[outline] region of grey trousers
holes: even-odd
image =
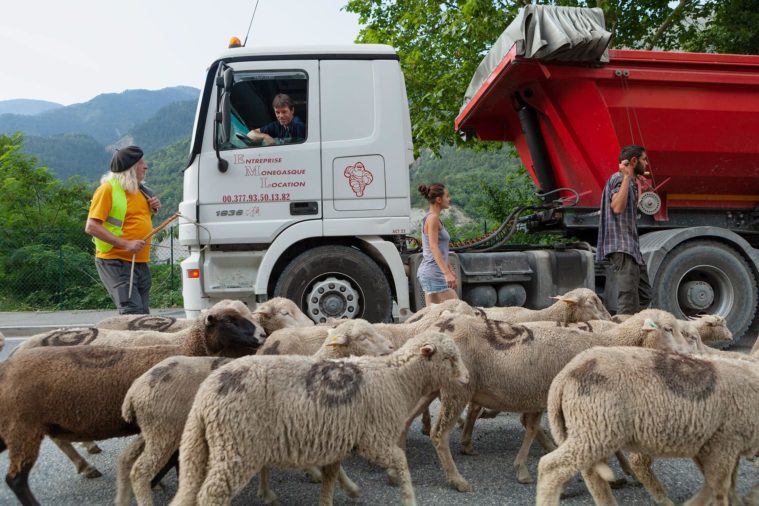
[[[625,253],[616,252],[609,255],[609,259],[614,269],[616,276],[618,292],[617,305],[617,314],[634,314],[643,309],[649,307],[651,300],[651,288],[648,277],[646,265],[639,265],[633,257]]]
[[[131,297],[129,295],[129,285],[131,262],[117,259],[106,259],[96,258],[96,266],[100,279],[117,307],[119,314],[149,314],[149,293],[151,286],[151,274],[147,263],[137,261],[134,266],[134,276]]]

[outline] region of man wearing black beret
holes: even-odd
[[[86,233],[92,236],[96,247],[96,267],[100,278],[117,307],[120,314],[148,314],[151,279],[148,263],[150,258],[150,247],[149,238],[152,231],[152,214],[160,209],[160,199],[148,194],[141,185],[149,168],[143,158],[143,152],[138,146],[129,146],[115,151],[111,160],[110,171],[101,178],[101,183],[94,193],[85,228]],[[130,278],[133,286],[130,291]],[[132,276],[132,262],[134,269]]]

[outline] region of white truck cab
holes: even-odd
[[[184,304],[189,318],[223,298],[241,299],[252,305],[276,294],[300,301],[316,322],[331,317],[362,317],[377,321],[390,319],[409,311],[408,281],[397,243],[408,233],[410,208],[408,169],[413,160],[410,122],[404,81],[396,51],[385,45],[332,46],[230,49],[210,66],[197,111],[189,165],[185,170],[183,196],[179,229],[179,242],[190,248],[190,256],[182,262]],[[276,118],[274,103],[276,97],[290,117],[286,125]],[[270,133],[264,141],[249,132]]]

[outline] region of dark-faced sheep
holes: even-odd
[[[5,480],[21,503],[28,506],[37,504],[28,485],[28,476],[37,458],[42,439],[45,435],[67,441],[97,440],[128,435],[138,432],[137,427],[124,421],[121,416],[121,407],[125,394],[134,380],[161,360],[175,355],[239,357],[254,352],[265,337],[261,329],[235,310],[227,308],[210,312],[193,324],[193,331],[180,346],[159,346],[128,348],[96,346],[50,347],[30,349],[0,364],[0,450],[9,449],[11,463]]]

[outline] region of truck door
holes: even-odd
[[[219,170],[213,144],[218,135],[213,113],[209,114],[198,180],[199,221],[213,231],[213,242],[219,244],[268,244],[284,229],[296,222],[321,218],[321,181],[318,61],[285,60],[281,61],[253,61],[233,62],[228,65],[234,70],[234,82],[231,93],[231,133],[229,142],[219,146],[219,156],[229,162],[226,172]],[[210,98],[209,111],[216,111],[216,93]]]

